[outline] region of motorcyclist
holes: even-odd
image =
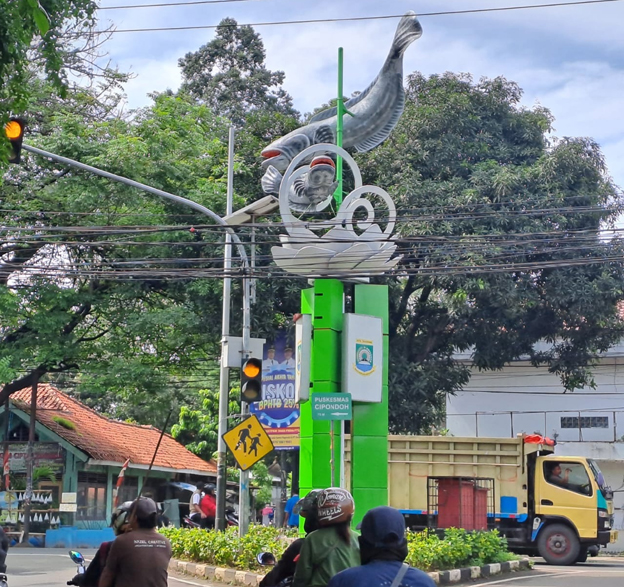
[[[340,488],[329,488],[321,491],[317,499],[317,515],[319,529],[309,534],[303,542],[293,581],[293,587],[325,587],[333,576],[341,571],[360,564],[360,557],[357,536],[350,528],[350,524],[354,511],[354,503],[353,498],[349,492]]]
[[[204,495],[200,501],[201,521],[201,527],[205,529],[210,528],[214,528],[215,524],[216,510],[216,506],[215,485],[211,483],[204,485]]]
[[[348,569],[339,573],[330,580],[328,587],[377,587],[382,584],[394,587],[434,587],[435,583],[427,574],[404,563],[408,553],[408,547],[405,535],[405,521],[403,515],[393,507],[382,506],[368,510],[358,528],[362,531],[359,540],[362,566]]]
[[[158,512],[158,507],[151,498],[139,497],[132,504],[130,510],[130,534],[120,536],[113,542],[98,587],[168,587],[168,577],[167,572],[172,550],[169,540],[156,531]]]
[[[70,583],[77,585],[81,587],[98,587],[99,580],[107,559],[113,541],[109,541],[101,544],[94,557],[84,573],[75,575]],[[112,515],[110,524],[116,536],[129,531],[129,512],[132,502],[128,500],[116,508]]]
[[[298,557],[304,542],[304,538],[298,538],[291,543],[275,566],[262,580],[259,584],[259,587],[275,587],[286,579],[292,578],[295,572]],[[292,512],[305,518],[304,529],[306,536],[319,528],[316,508],[318,495],[322,490],[315,489],[310,492],[303,498],[298,501]]]
[[[200,507],[201,500],[204,489],[205,483],[201,481],[197,483],[195,491],[193,492],[189,501],[189,518],[195,523],[201,525],[203,517]]]

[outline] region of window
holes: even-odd
[[[105,520],[106,516],[106,490],[107,478],[106,474],[83,472],[78,472],[77,518],[80,520]]]
[[[580,428],[609,428],[609,420],[608,416],[593,416],[589,417],[580,417]],[[561,429],[579,429],[579,417],[575,416],[567,416],[565,417],[561,417]]]
[[[132,501],[137,498],[138,492],[138,477],[131,477],[126,474],[124,478],[123,484],[119,490],[118,497],[118,504],[121,504],[127,501]],[[113,480],[114,484],[116,482],[115,477]]]
[[[543,466],[544,468],[544,476],[548,483],[571,491],[585,495],[592,495],[592,488],[589,477],[584,465],[580,463],[546,461]]]

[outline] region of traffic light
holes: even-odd
[[[8,162],[16,164],[20,163],[21,155],[21,150],[25,126],[25,121],[20,118],[10,118],[4,128],[6,137],[8,138],[11,144]]]
[[[248,403],[261,401],[262,397],[262,360],[255,358],[249,358],[243,360],[241,368],[241,402],[246,402]]]

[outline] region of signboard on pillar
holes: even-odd
[[[381,318],[358,314],[345,314],[343,330],[343,391],[350,394],[354,402],[380,403],[382,399],[383,369],[383,335]]]
[[[309,400],[310,394],[310,371],[311,347],[312,325],[312,317],[308,314],[302,314],[296,322],[295,327],[295,344],[296,358],[295,379],[295,396],[298,403]]]

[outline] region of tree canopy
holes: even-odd
[[[623,332],[616,305],[623,298],[622,244],[619,238],[606,239],[600,230],[610,227],[622,211],[622,195],[610,180],[598,145],[589,138],[550,138],[552,115],[544,108],[527,109],[520,106],[521,91],[517,84],[501,78],[473,82],[469,75],[435,75],[428,78],[416,73],[408,78],[406,112],[388,141],[372,152],[358,157],[367,183],[379,185],[392,194],[399,210],[398,235],[403,259],[395,277],[391,279],[390,402],[392,430],[416,432],[436,422],[447,396],[469,380],[468,367],[454,359],[456,351],[470,351],[475,369],[499,369],[512,360],[526,357],[535,365],[545,365],[560,376],[564,387],[569,390],[592,384],[591,367],[599,354],[620,339]],[[540,341],[550,345],[545,351]]]

